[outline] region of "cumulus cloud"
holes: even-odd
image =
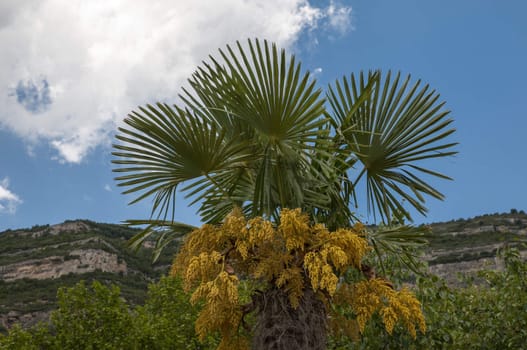
[[[218,47],[250,37],[268,38],[283,47],[293,47],[304,30],[313,31],[317,28],[329,29],[342,33],[349,29],[351,8],[331,2],[325,7],[312,6],[307,0],[197,0],[193,1],[153,0],[68,0],[1,0],[0,5],[0,40],[2,52],[0,56],[0,127],[5,127],[26,140],[29,145],[44,141],[56,150],[56,159],[61,162],[79,163],[96,146],[109,145],[110,135],[122,118],[137,105],[157,101],[174,101],[181,86],[199,63]]]
[[[21,199],[14,193],[9,190],[9,180],[6,176],[6,178],[0,180],[0,214],[6,213],[9,214],[14,214],[16,211],[18,205],[22,203]]]
[[[339,5],[332,0],[330,4],[326,11],[326,16],[328,19],[328,24],[331,29],[336,31],[340,34],[344,34],[352,29],[351,14],[352,8]]]

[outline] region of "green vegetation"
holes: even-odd
[[[458,254],[448,254],[437,257],[430,261],[430,265],[441,264],[448,264],[464,262],[478,260],[484,258],[492,258],[496,256],[498,249],[493,249],[489,251],[465,252]]]
[[[118,286],[106,285],[96,281],[89,284],[83,281],[70,288],[60,287],[58,294],[58,309],[53,312],[49,324],[42,323],[25,331],[18,325],[12,328],[7,336],[0,336],[0,349],[17,350],[47,349],[51,350],[74,349],[128,349],[132,350],[155,349],[209,349],[214,347],[217,341],[210,337],[200,343],[194,333],[194,325],[197,315],[196,307],[191,306],[188,295],[184,293],[179,280],[165,277],[158,282],[149,286],[147,299],[143,306],[135,307],[125,302]]]
[[[14,231],[10,230],[0,233],[0,266],[33,259],[37,259],[51,256],[68,257],[70,252],[75,249],[101,249],[113,253],[117,253],[120,258],[125,260],[130,268],[151,275],[160,275],[155,271],[155,267],[170,265],[178,244],[173,244],[166,247],[167,251],[161,255],[155,265],[151,263],[152,249],[142,249],[138,251],[133,251],[128,247],[127,240],[137,234],[140,230],[121,225],[98,223],[86,220],[77,220],[75,221],[68,221],[64,223],[81,223],[86,225],[87,229],[82,228],[79,232],[71,232],[51,233],[50,225],[38,226],[38,229],[22,229]],[[33,237],[29,233],[37,234]]]
[[[188,294],[183,292],[181,282],[174,278],[164,277],[158,282],[149,285],[147,298],[143,306],[133,306],[125,302],[118,287],[110,284],[80,282],[72,288],[61,288],[58,294],[58,308],[53,314],[49,324],[43,323],[25,331],[19,326],[13,327],[7,336],[0,336],[0,349],[18,350],[51,349],[214,349],[218,343],[217,339],[208,337],[203,343],[199,342],[194,330],[194,324],[198,314],[199,306],[191,306]],[[506,268],[503,272],[481,271],[480,276],[485,280],[484,284],[462,288],[452,288],[435,276],[418,277],[414,290],[422,303],[427,325],[427,332],[414,340],[402,326],[396,326],[390,336],[386,330],[379,314],[375,314],[371,322],[367,323],[363,333],[348,337],[344,336],[330,338],[328,346],[329,350],[388,349],[450,349],[454,350],[477,349],[522,349],[527,341],[527,263],[521,259],[517,250],[511,249],[503,252]],[[407,279],[409,272],[397,266],[397,259],[385,259],[395,284]]]
[[[461,246],[465,247],[490,245],[508,242],[513,242],[520,238],[518,235],[510,232],[498,232],[493,231],[487,232],[454,235],[450,234],[438,234],[434,233],[430,235],[429,240],[430,244],[429,249],[446,249],[457,248]]]
[[[22,240],[18,238],[23,234],[19,231],[7,231],[3,233],[0,233],[0,253],[2,256],[7,253],[13,256],[18,253],[22,253],[29,250],[39,250],[49,246],[58,245],[95,236],[93,233],[89,234],[85,232],[80,233],[54,234],[47,232],[43,232],[42,235],[33,237],[30,235],[24,235],[27,239]]]
[[[57,290],[62,286],[73,286],[83,278],[88,284],[96,280],[112,283],[120,287],[122,296],[135,305],[140,305],[145,301],[147,285],[165,273],[172,262],[175,247],[169,247],[154,265],[151,262],[152,249],[144,249],[134,252],[126,247],[126,239],[132,236],[139,231],[120,225],[104,224],[82,221],[89,224],[89,230],[85,232],[67,233],[31,238],[19,234],[30,230],[7,231],[0,234],[0,239],[7,247],[1,246],[4,252],[0,257],[0,266],[23,261],[19,256],[26,256],[26,259],[37,259],[37,257],[62,256],[65,260],[77,258],[69,254],[73,249],[92,248],[114,251],[109,248],[108,244],[116,250],[119,258],[126,262],[131,271],[128,276],[97,271],[79,275],[75,274],[65,275],[55,279],[37,280],[21,279],[10,282],[0,280],[0,314],[6,314],[10,311],[16,311],[23,314],[40,311],[51,311],[57,307],[56,298]],[[520,221],[527,220],[527,216],[519,210],[517,214],[495,214],[444,223],[436,223],[431,225],[433,232],[428,238],[431,243],[429,252],[434,258],[429,264],[454,263],[488,257],[494,257],[497,253],[496,249],[489,250],[479,249],[483,246],[499,243],[504,246],[518,246],[519,250],[526,248],[518,242],[527,238],[527,236],[518,233]],[[452,224],[462,225],[461,229],[487,226],[496,223],[502,226],[503,232],[490,231],[473,234],[459,234],[455,236],[446,230],[452,228]],[[23,252],[18,249],[23,244],[35,250]],[[472,250],[458,254],[454,249],[474,248]],[[82,243],[74,243],[86,240],[87,237],[95,240]],[[433,253],[444,250],[447,254],[438,255]],[[50,226],[40,226],[36,233]],[[41,249],[32,241],[38,241]],[[14,250],[6,250],[8,245]],[[0,332],[7,332],[0,328]]]
[[[472,218],[452,220],[447,222],[435,223],[430,225],[434,233],[440,234],[445,233],[462,232],[466,229],[480,229],[483,227],[488,227],[484,232],[489,232],[496,231],[501,226],[507,226],[511,228],[520,229],[527,227],[527,214],[522,210],[518,211],[514,210],[509,213],[500,213],[486,214]]]
[[[527,249],[522,243],[527,242],[527,237],[525,229],[527,225],[527,216],[523,211],[511,210],[511,213],[493,214],[480,216],[470,219],[460,219],[442,223],[430,224],[431,232],[427,237],[429,244],[427,251],[433,258],[429,261],[430,265],[471,261],[483,258],[493,258],[502,247],[515,247],[521,250]]]
[[[0,300],[2,300],[2,305],[0,305],[0,313],[4,314],[10,311],[17,311],[23,313],[28,313],[38,311],[48,311],[56,308],[56,297],[57,291],[60,287],[69,286],[73,286],[81,280],[86,280],[89,284],[93,281],[104,281],[109,282],[121,287],[123,296],[130,302],[134,304],[139,304],[143,302],[146,296],[147,286],[152,280],[140,274],[136,274],[128,276],[124,276],[112,273],[98,271],[81,274],[83,275],[70,274],[54,279],[39,280],[33,279],[21,279],[10,282],[0,281]]]

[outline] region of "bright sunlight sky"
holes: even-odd
[[[459,141],[458,156],[435,162],[432,167],[451,176],[456,180],[433,182],[446,196],[446,201],[428,200],[429,216],[415,218],[416,223],[441,221],[497,212],[507,212],[512,208],[527,210],[527,53],[527,1],[465,0],[461,1],[381,0],[318,1],[296,0],[90,0],[0,0],[0,230],[55,223],[78,218],[115,223],[128,219],[149,217],[150,202],[127,206],[132,197],[121,195],[113,180],[110,151],[113,134],[123,117],[138,105],[158,101],[176,102],[180,87],[200,62],[225,44],[251,37],[267,38],[286,48],[303,62],[303,68],[315,73],[321,87],[345,74],[377,68],[399,70],[431,85],[447,103],[457,132],[452,140]],[[177,220],[199,225],[195,207],[188,208],[181,195],[177,202]],[[370,221],[363,199],[359,211],[364,221]]]

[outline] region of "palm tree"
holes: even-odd
[[[263,216],[276,221],[282,208],[302,208],[314,222],[322,222],[331,228],[349,226],[355,219],[352,208],[358,204],[357,188],[365,183],[368,210],[386,224],[412,219],[404,203],[422,214],[426,214],[425,195],[442,200],[444,196],[424,179],[437,177],[445,179],[449,178],[424,166],[428,159],[453,155],[455,143],[445,141],[454,131],[436,92],[398,73],[374,71],[342,78],[329,86],[324,95],[313,76],[301,69],[300,63],[273,44],[249,40],[245,46],[240,43],[219,51],[219,58],[211,57],[199,67],[189,80],[189,88],[181,90],[181,104],[172,106],[162,103],[140,107],[125,119],[126,127],[120,128],[114,152],[118,184],[126,188],[125,193],[137,193],[132,203],[154,196],[151,218],[147,220],[130,220],[129,224],[147,224],[146,229],[131,241],[137,247],[147,238],[156,234],[158,251],[173,239],[189,232],[192,226],[174,222],[176,190],[180,190],[196,204],[203,223],[218,223],[236,207],[240,207],[248,217]],[[394,237],[391,231],[392,243],[415,237],[411,234]],[[321,325],[315,322],[304,329],[307,334]],[[264,310],[261,317],[269,317],[268,310]],[[262,344],[255,344],[255,348],[262,348]]]

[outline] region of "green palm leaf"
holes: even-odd
[[[119,165],[113,171],[126,174],[116,177],[119,185],[127,188],[124,193],[141,193],[131,203],[136,202],[150,196],[155,195],[152,213],[165,214],[171,206],[171,202],[175,196],[177,186],[182,182],[202,177],[212,178],[219,173],[244,166],[245,162],[255,157],[247,152],[247,143],[243,140],[227,139],[224,132],[220,127],[205,119],[201,119],[190,112],[179,108],[173,109],[165,104],[158,104],[157,107],[149,106],[131,114],[125,121],[129,128],[119,128],[120,133],[116,137],[121,143],[113,145],[116,150],[112,153],[116,158],[113,163]]]
[[[329,130],[324,127],[328,122],[320,89],[315,89],[316,83],[307,73],[302,73],[300,64],[273,45],[250,40],[245,47],[238,43],[235,50],[228,46],[226,50],[220,50],[220,60],[211,57],[211,63],[205,63],[197,70],[189,81],[191,87],[180,96],[186,106],[172,108],[163,104],[141,108],[126,119],[127,128],[121,128],[117,138],[121,143],[114,144],[116,171],[124,174],[116,178],[119,185],[126,188],[125,193],[140,193],[132,203],[154,195],[153,213],[163,217],[172,210],[176,189],[180,183],[186,182],[183,192],[201,205],[198,211],[205,222],[218,222],[235,206],[240,205],[251,215],[275,216],[281,207],[306,207],[307,203],[323,206],[328,203],[328,195],[317,191],[329,171],[319,173],[313,166],[329,145]]]
[[[405,225],[396,225],[388,227],[382,225],[368,232],[368,239],[373,247],[384,275],[386,275],[386,271],[382,260],[386,256],[396,257],[403,265],[409,268],[415,273],[419,274],[421,273],[418,260],[419,254],[424,246],[428,244],[426,237],[430,232],[430,228],[425,226],[416,227]]]
[[[190,109],[197,111],[211,111],[209,115],[218,123],[228,128],[230,133],[236,134],[252,143],[251,153],[258,155],[258,160],[247,164],[247,171],[224,177],[223,182],[228,188],[229,193],[237,193],[236,197],[246,205],[245,210],[254,215],[275,215],[279,207],[303,207],[307,200],[305,186],[311,176],[311,165],[316,154],[325,148],[319,147],[315,152],[313,146],[315,142],[321,143],[328,130],[320,128],[327,123],[324,113],[324,100],[320,98],[321,91],[315,88],[315,81],[310,78],[308,73],[301,74],[301,66],[296,62],[294,57],[287,58],[284,51],[279,52],[275,45],[271,45],[266,42],[262,44],[257,41],[248,41],[246,47],[237,42],[236,49],[227,46],[226,50],[220,50],[222,65],[217,59],[211,58],[212,64],[206,64],[195,73],[190,81],[192,91],[186,91],[181,97]],[[200,198],[205,200],[201,211],[210,213],[216,203],[222,203],[224,199],[221,194],[210,192],[210,195]],[[322,195],[315,196],[323,201]],[[239,179],[239,184],[233,180]]]
[[[428,85],[420,88],[420,80],[410,86],[410,76],[401,81],[399,72],[393,80],[389,71],[383,81],[380,72],[371,72],[366,76],[362,72],[358,78],[351,74],[350,79],[344,78],[329,88],[328,98],[333,111],[333,119],[337,121],[346,147],[361,164],[362,168],[354,181],[356,186],[365,176],[367,191],[368,209],[381,215],[381,220],[388,222],[393,215],[399,219],[406,218],[411,220],[410,214],[402,204],[404,200],[422,214],[426,213],[424,194],[442,200],[444,196],[421,177],[423,175],[448,179],[449,177],[424,167],[418,163],[433,158],[449,156],[457,154],[450,149],[458,143],[444,142],[455,130],[449,126],[453,120],[445,118],[450,112],[442,109],[444,104],[438,102],[439,96],[435,91],[429,91]],[[368,99],[364,99],[364,92],[371,89]]]
[[[129,245],[132,249],[136,250],[140,249],[145,242],[151,240],[155,240],[153,260],[155,262],[159,257],[163,249],[172,242],[177,239],[182,239],[187,234],[196,229],[196,227],[182,223],[172,221],[160,220],[128,220],[125,224],[132,226],[140,226],[144,227],[141,231],[129,240]]]
[[[113,154],[117,181],[126,194],[135,194],[132,204],[152,196],[153,205],[150,219],[131,222],[147,226],[131,243],[137,246],[156,236],[156,247],[160,249],[171,240],[187,232],[190,228],[173,222],[176,192],[180,190],[197,205],[203,222],[218,223],[235,207],[241,207],[247,216],[261,215],[277,219],[281,208],[300,208],[309,213],[314,221],[322,222],[332,229],[348,225],[355,220],[352,206],[357,204],[357,188],[365,181],[368,208],[389,224],[394,217],[398,223],[411,216],[402,203],[407,203],[421,213],[427,213],[424,204],[426,196],[442,199],[443,195],[428,183],[428,178],[450,178],[422,164],[428,160],[456,154],[451,148],[457,144],[445,141],[454,131],[437,93],[417,82],[410,85],[410,76],[402,80],[399,73],[392,79],[390,71],[384,78],[379,71],[343,79],[330,86],[325,100],[309,72],[303,72],[299,63],[272,44],[250,40],[244,45],[238,42],[201,65],[189,80],[189,86],[180,96],[183,105],[171,107],[165,104],[148,105],[133,112],[125,119],[126,126],[119,129]],[[400,241],[385,233],[377,235],[374,242],[379,250],[395,247],[413,239],[410,234]]]

